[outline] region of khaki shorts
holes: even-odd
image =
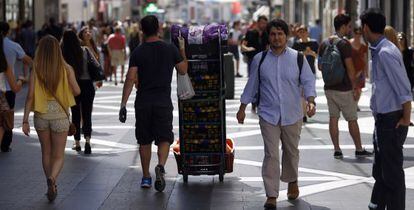
[[[329,90],[325,90],[325,93],[327,100],[329,112],[330,117],[340,118],[340,112],[342,112],[342,114],[346,121],[353,121],[358,119],[357,112],[357,103],[354,99],[353,95],[353,91],[343,91]]]
[[[49,130],[56,133],[64,132],[68,132],[69,130],[70,123],[68,119],[66,114],[61,107],[58,102],[54,101],[48,101],[48,112],[46,113],[41,113],[35,112],[34,117],[34,126],[36,130],[43,131]]]
[[[125,64],[125,58],[126,60],[124,52],[121,50],[113,50],[111,54],[111,66],[121,66]]]

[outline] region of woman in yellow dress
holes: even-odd
[[[35,55],[32,74],[30,75],[29,88],[25,106],[22,128],[23,133],[28,136],[30,132],[29,117],[29,112],[34,111],[34,117],[33,122],[41,144],[43,169],[46,177],[48,186],[47,195],[49,201],[53,201],[57,195],[57,191],[56,180],[63,166],[64,160],[64,154],[70,122],[67,114],[70,107],[76,104],[73,96],[80,95],[80,89],[77,83],[72,67],[65,62],[58,41],[53,37],[48,35],[42,38],[39,42]]]

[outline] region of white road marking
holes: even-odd
[[[300,187],[300,196],[305,196],[327,191],[346,187],[351,186],[362,183],[374,183],[374,179],[371,177],[358,176],[342,173],[322,170],[299,167],[299,171],[303,173],[309,173],[322,175],[327,177],[323,179],[327,180],[318,180],[321,181],[329,181],[330,177],[337,178],[333,181],[329,182],[321,183]],[[410,189],[414,189],[414,167],[410,167],[405,169],[406,187]],[[240,164],[261,167],[262,163],[257,161],[235,159],[235,163]],[[261,182],[260,178],[254,177],[248,177],[240,180],[243,182],[250,182],[254,181]],[[284,190],[279,192],[279,196],[278,201],[282,201],[287,199],[286,194],[288,190]],[[309,181],[311,180],[306,180],[306,177],[298,177],[299,181]],[[259,197],[264,197],[267,195],[263,194]],[[315,178],[313,181],[319,181]]]
[[[227,133],[227,137],[232,138],[238,138],[250,136],[254,136],[260,134],[261,134],[261,130],[260,129],[258,130],[243,131],[231,133]],[[248,139],[251,140],[251,139],[252,138]]]
[[[137,147],[137,145],[128,144],[116,142],[105,140],[98,139],[94,138],[91,138],[91,143],[94,144],[105,146],[118,148],[121,149],[136,149]],[[35,130],[33,129],[31,129],[30,137],[31,137],[35,136],[37,139],[37,134]],[[12,131],[15,133],[24,135],[20,128]],[[68,136],[67,140],[70,141],[74,141],[74,137],[72,136]]]
[[[298,181],[306,181],[310,182],[317,181],[336,181],[343,180],[337,177],[319,176],[306,176],[304,177],[298,177]],[[261,182],[263,181],[262,177],[239,177],[241,182]]]
[[[94,93],[99,94],[118,94],[122,95],[122,91],[116,90],[117,91],[103,90],[99,90],[99,89]]]
[[[351,175],[335,172],[321,170],[315,169],[311,169],[307,168],[299,167],[299,172],[310,173],[322,175],[327,176],[334,176],[339,177],[343,179],[359,179],[366,178],[366,177]],[[238,164],[254,166],[258,167],[262,167],[262,164],[264,163],[257,161],[245,160],[239,159],[235,159],[234,162]]]
[[[333,145],[299,145],[299,150],[332,150],[334,149]],[[264,150],[264,147],[262,146],[237,146],[235,149],[238,151],[245,151]],[[341,149],[344,150],[355,150],[355,146],[353,145],[340,145]],[[404,147],[404,149],[414,149],[414,144],[405,144]],[[371,144],[365,144],[361,146],[367,149],[373,149],[373,145]],[[278,147],[281,148],[281,146]]]
[[[93,107],[96,108],[108,109],[113,110],[118,110],[118,111],[120,110],[120,106],[113,106],[99,105],[94,103]],[[127,110],[134,110],[134,107],[126,107]],[[94,114],[93,111],[92,114]]]
[[[94,101],[94,107],[97,104],[117,104],[119,105],[121,101],[119,100],[101,100],[97,101]],[[129,104],[133,104],[136,103],[132,100],[130,100],[126,103]]]
[[[113,153],[122,153],[134,151],[136,151],[139,149],[122,149],[106,148],[100,148],[92,147],[92,150],[94,154],[101,153],[106,153],[104,154]],[[77,153],[76,151],[72,150],[72,148],[67,148],[69,147],[65,148],[65,152],[72,153],[70,152]]]
[[[335,181],[324,183],[310,185],[304,186],[299,188],[301,198],[302,197],[328,191],[346,187],[358,184],[365,182],[365,180],[341,180],[339,181]],[[287,200],[287,190],[283,190],[279,192],[278,202],[279,201],[283,201]]]

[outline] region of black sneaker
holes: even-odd
[[[12,148],[10,147],[1,147],[1,152],[5,153],[13,151],[12,150]]]
[[[334,158],[337,159],[343,159],[343,155],[342,151],[335,151],[334,154]]]
[[[72,150],[74,150],[78,152],[81,152],[81,146],[79,145],[74,144],[72,148]]]
[[[160,192],[161,192],[165,189],[165,185],[166,186],[164,177],[165,175],[165,170],[163,166],[161,165],[157,165],[155,168],[156,180],[154,184],[156,190]]]
[[[238,73],[237,72],[236,77],[240,78],[244,76],[242,75]]]
[[[84,154],[91,154],[91,148],[90,143],[85,143]]]
[[[355,156],[358,158],[372,157],[373,156],[373,152],[366,151],[364,148],[362,151],[355,151]]]

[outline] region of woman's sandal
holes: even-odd
[[[49,201],[49,202],[53,202],[56,199],[57,195],[57,186],[55,182],[55,179],[53,177],[49,177],[47,180],[48,189],[47,193],[47,197]]]

